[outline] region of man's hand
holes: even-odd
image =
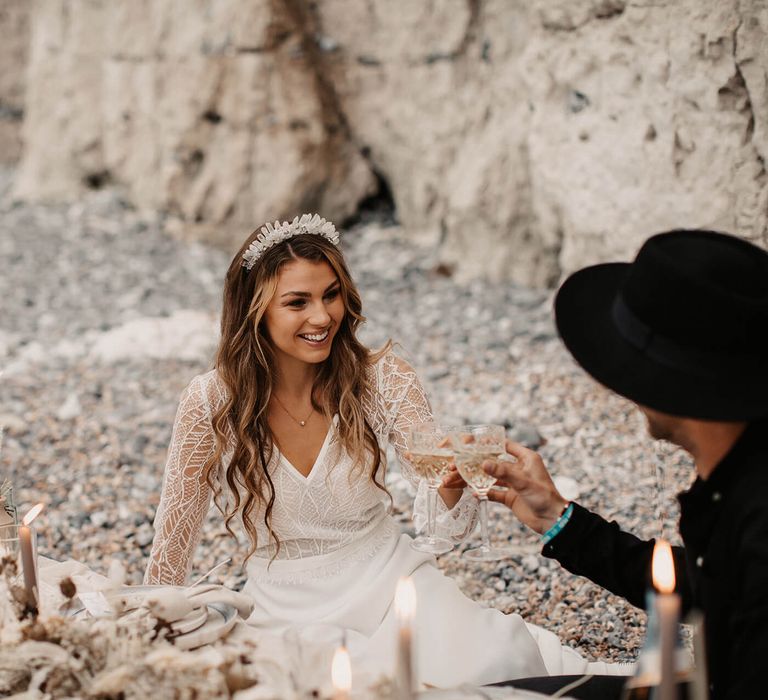
[[[541,534],[545,532],[555,523],[568,503],[557,490],[540,456],[535,452],[518,443],[507,441],[506,450],[516,461],[502,460],[495,462],[485,462],[483,466],[487,473],[496,477],[498,486],[506,487],[506,491],[491,489],[488,494],[489,499],[503,504],[512,510],[516,517],[533,530]]]

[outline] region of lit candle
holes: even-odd
[[[352,682],[352,678],[351,663],[349,653],[345,646],[341,646],[336,651],[333,658],[331,672],[333,688],[334,689],[333,700],[349,700],[349,694],[351,690]]]
[[[33,530],[29,526],[45,506],[41,503],[33,507],[24,517],[18,529],[20,550],[22,563],[24,583],[26,591],[28,604],[36,615],[38,611],[39,603],[35,548],[33,541]]]
[[[653,583],[658,592],[655,602],[660,641],[661,674],[659,688],[659,700],[676,700],[675,661],[678,623],[680,607],[680,597],[674,593],[675,581],[674,563],[670,544],[663,540],[658,540],[654,549],[652,563],[652,575]]]
[[[398,582],[395,594],[395,612],[398,624],[398,646],[396,680],[398,696],[401,700],[411,700],[414,696],[415,667],[413,656],[413,625],[416,609],[416,594],[414,585],[410,577],[406,578],[401,578]]]

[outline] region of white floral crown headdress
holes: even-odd
[[[268,223],[261,228],[260,232],[243,255],[242,265],[249,271],[265,251],[277,244],[294,236],[302,234],[320,235],[335,245],[339,244],[339,235],[333,223],[328,221],[317,214],[304,214],[300,217],[296,216],[292,222],[285,221],[281,224],[278,220],[274,224]]]

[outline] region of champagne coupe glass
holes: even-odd
[[[19,550],[19,543],[18,526],[14,522],[0,526],[0,556],[7,555],[11,555],[15,556]]]
[[[18,530],[18,525],[14,523],[6,524],[0,526],[0,559],[12,559],[16,564],[16,580],[21,580],[22,572],[22,568]]]
[[[450,540],[435,536],[435,526],[438,489],[453,463],[453,452],[448,435],[450,429],[435,422],[413,424],[410,431],[409,460],[416,472],[427,484],[428,519],[427,534],[418,536],[411,542],[411,546],[416,550],[439,554],[445,553],[453,549],[453,544]]]
[[[515,553],[512,547],[492,547],[489,540],[488,529],[488,492],[497,479],[484,471],[483,466],[484,461],[498,461],[505,453],[505,429],[502,425],[482,424],[463,426],[451,430],[449,434],[457,470],[478,497],[480,505],[480,516],[482,544],[478,547],[467,550],[464,554],[468,559],[479,561],[493,561],[505,558]]]

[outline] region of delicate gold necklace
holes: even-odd
[[[286,413],[289,417],[302,427],[305,427],[307,421],[315,411],[314,406],[312,406],[310,412],[304,420],[299,420],[290,412],[277,395],[273,393],[272,395],[281,407]]]

